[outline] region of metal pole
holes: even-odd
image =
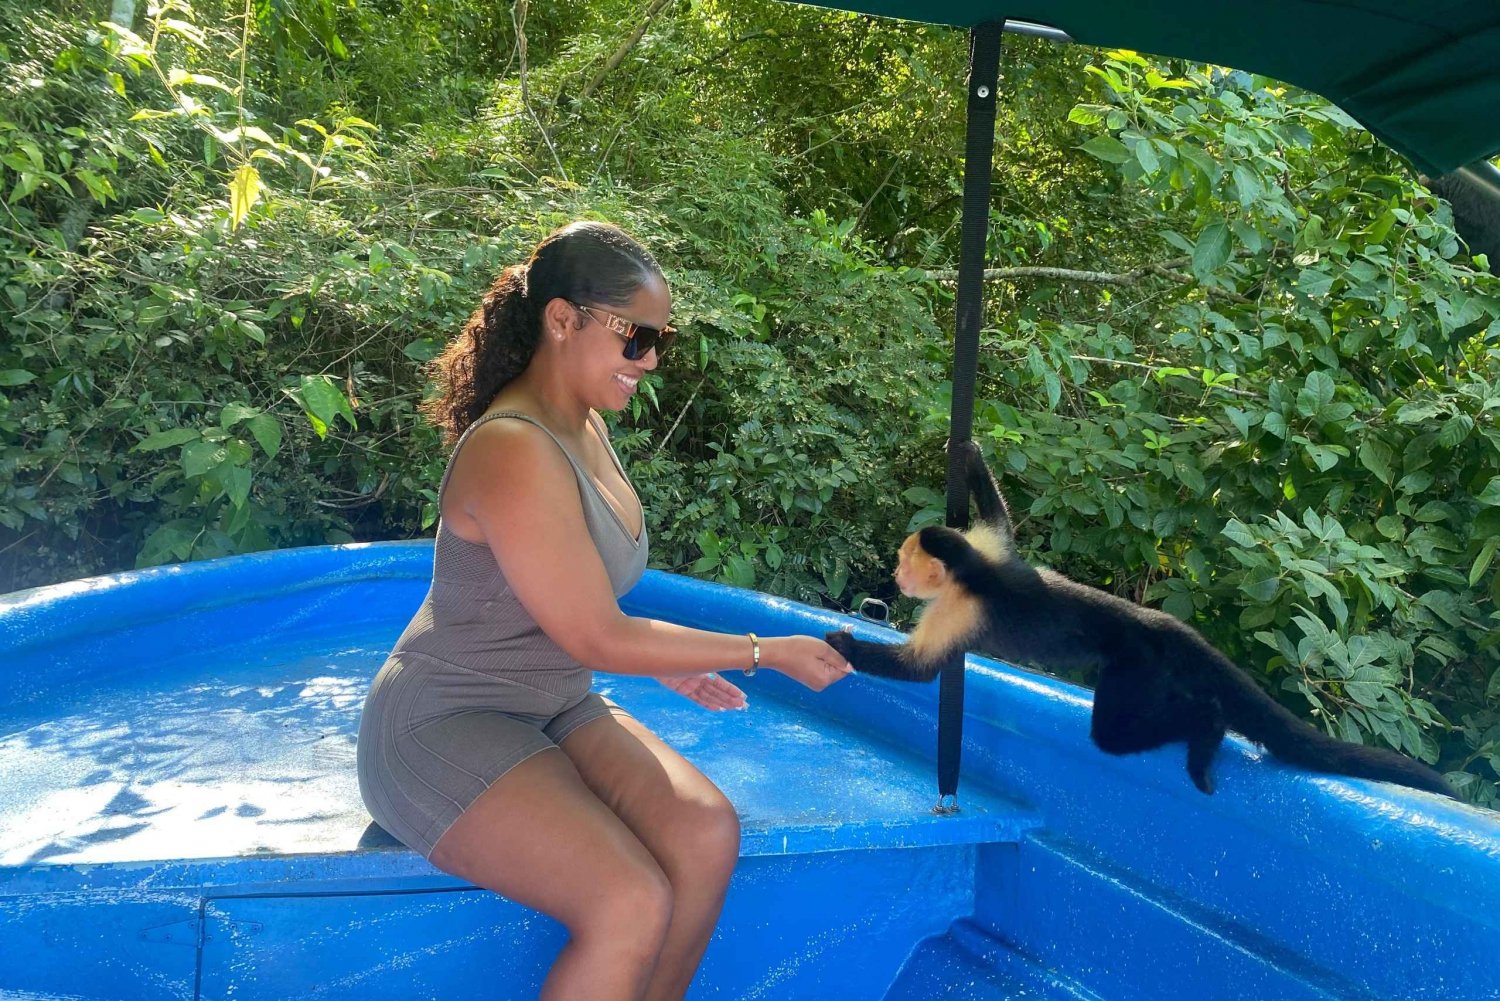
[[[957,283],[955,342],[947,479],[947,524],[960,530],[968,526],[968,490],[960,446],[971,438],[979,337],[983,316],[983,275],[988,225],[1002,19],[978,25],[971,31],[971,42],[960,257]],[[940,673],[938,757],[939,812],[955,812],[962,743],[964,656],[959,650]]]

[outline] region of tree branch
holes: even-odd
[[[1145,265],[1123,273],[1116,273],[1038,266],[1027,266],[987,269],[982,273],[985,281],[1012,280],[1026,278],[1048,279],[1058,281],[1117,286],[1131,285],[1150,275],[1162,277],[1180,284],[1197,285],[1207,293],[1239,304],[1254,305],[1255,301],[1237,293],[1200,285],[1194,277],[1174,270],[1188,263],[1188,258],[1178,258],[1161,263]],[[957,269],[926,269],[927,275],[937,281],[954,282],[958,278]]]
[[[561,179],[567,181],[568,176],[546,127],[536,113],[531,103],[529,90],[526,55],[527,51],[527,43],[524,27],[530,0],[516,0],[511,11],[516,34],[516,51],[519,61],[519,79],[522,103],[539,130],[544,142],[551,154]]]
[[[580,92],[578,100],[586,100],[602,83],[606,76],[618,66],[641,39],[654,16],[672,0],[652,0],[642,20],[629,37],[612,53],[603,66]]]

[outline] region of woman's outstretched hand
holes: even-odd
[[[696,674],[698,675],[657,677],[658,682],[677,693],[711,710],[717,711],[746,709],[748,705],[744,692],[736,686],[714,673]]]
[[[823,639],[808,636],[762,638],[762,664],[778,670],[815,691],[820,691],[852,672],[852,668],[844,657]]]

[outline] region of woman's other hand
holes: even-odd
[[[765,637],[761,641],[763,649],[762,661],[764,665],[778,670],[815,691],[820,691],[852,672],[852,668],[844,657],[821,638],[806,636]]]
[[[748,705],[744,692],[714,672],[696,675],[657,677],[657,681],[667,688],[711,710],[717,711],[746,709]]]

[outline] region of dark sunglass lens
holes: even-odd
[[[624,357],[628,360],[639,360],[655,347],[658,358],[667,350],[675,336],[675,330],[660,331],[656,329],[637,325],[624,345]]]

